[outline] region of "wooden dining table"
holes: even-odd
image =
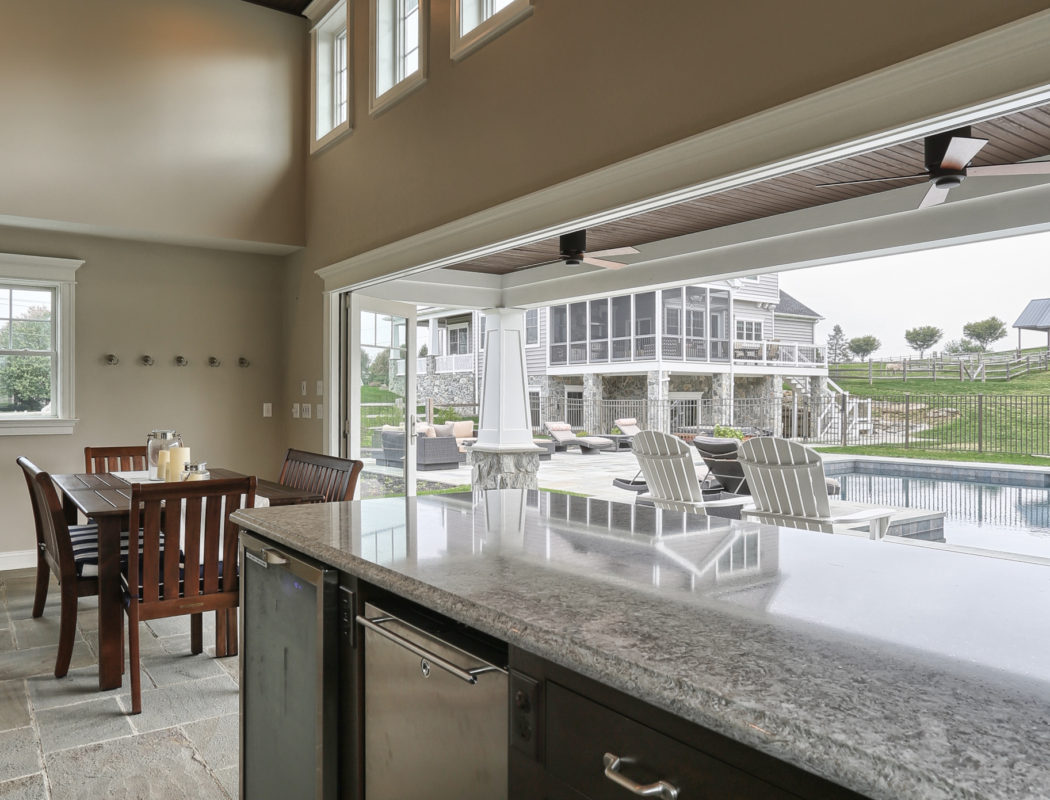
[[[75,525],[80,512],[99,527],[98,602],[99,690],[118,688],[122,685],[123,627],[120,551],[120,535],[130,516],[131,484],[120,476],[110,473],[52,475],[53,481],[61,493],[67,521]],[[258,479],[256,494],[266,498],[271,506],[287,505],[322,501],[323,497],[315,492],[295,489],[271,481]],[[211,478],[243,477],[242,473],[220,468],[210,468]]]

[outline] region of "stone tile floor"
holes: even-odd
[[[99,693],[97,686],[97,604],[94,598],[83,598],[79,606],[77,635],[69,674],[57,680],[53,674],[58,638],[59,598],[54,584],[41,619],[31,617],[36,570],[0,571],[0,800],[26,800],[192,798],[223,800],[237,798],[238,770],[238,659],[214,659],[214,615],[205,615],[205,653],[194,656],[189,654],[189,617],[142,622],[141,645],[143,713],[130,716],[130,686],[126,674],[123,688]]]

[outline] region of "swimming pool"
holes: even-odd
[[[910,508],[946,511],[943,534],[945,543],[1012,553],[1050,558],[1050,471],[1020,470],[981,466],[967,467],[921,463],[907,463],[857,459],[825,462],[826,473],[841,482],[841,500]]]

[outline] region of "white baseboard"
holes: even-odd
[[[35,548],[27,550],[0,552],[0,572],[11,570],[23,569],[36,567],[37,561]]]

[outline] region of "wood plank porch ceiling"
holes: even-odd
[[[912,174],[925,170],[922,138],[910,142],[852,157],[593,227],[588,229],[588,250],[594,251],[642,244],[812,207],[925,182],[917,179],[838,187],[817,187],[819,183]],[[990,140],[973,161],[972,166],[1016,162],[1050,154],[1050,105],[1022,111],[972,126],[972,136]],[[559,257],[559,237],[552,238],[447,267],[451,269],[502,275],[557,261]]]

